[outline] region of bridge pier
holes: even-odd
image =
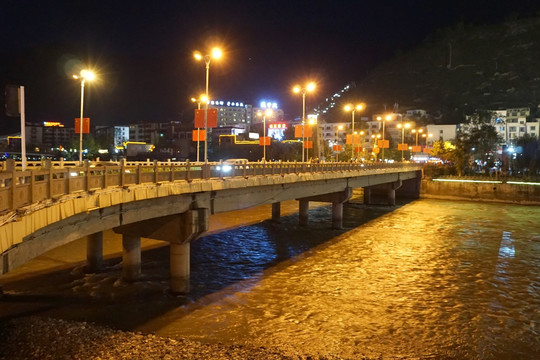
[[[277,221],[280,219],[281,215],[281,203],[279,202],[274,202],[276,203],[272,203],[272,219],[273,221]]]
[[[184,294],[189,292],[190,286],[190,242],[180,244],[170,242],[170,274],[171,278],[170,281],[171,293]]]
[[[199,209],[191,210],[178,214],[166,216],[119,226],[113,229],[117,233],[123,234],[124,237],[137,237],[139,240],[139,266],[140,264],[140,237],[148,238],[158,240],[170,242],[170,288],[172,293],[179,294],[183,294],[189,292],[190,272],[190,242],[196,239],[204,232],[208,230],[210,210],[205,208]],[[130,265],[130,262],[124,265]]]
[[[366,205],[370,205],[371,203],[371,188],[367,187],[366,187],[362,189],[364,194],[363,203]]]
[[[90,273],[97,272],[102,268],[103,262],[103,232],[98,232],[88,236],[87,241],[87,260],[86,271]]]
[[[352,188],[348,188],[343,191],[320,195],[299,199],[299,215],[300,225],[307,225],[308,219],[308,215],[309,201],[328,202],[332,202],[332,229],[341,229],[343,226],[343,203],[350,199],[352,195]]]
[[[308,225],[308,219],[309,201],[304,199],[300,199],[299,202],[299,224],[300,226],[304,226]]]
[[[140,236],[135,236],[131,235],[123,234],[122,241],[123,248],[122,265],[122,279],[131,282],[139,279],[141,274],[141,240]]]

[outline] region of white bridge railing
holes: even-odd
[[[323,172],[353,171],[379,169],[420,168],[416,165],[397,163],[391,164],[371,163],[338,162],[316,163],[284,162],[255,162],[233,165],[225,165],[221,163],[159,162],[86,162],[81,165],[77,162],[55,162],[47,160],[40,162],[28,162],[26,171],[22,171],[21,164],[12,160],[0,163],[0,213],[18,209],[24,206],[48,199],[53,199],[64,195],[113,187],[120,187],[139,184],[198,180],[221,179],[238,176],[247,177],[254,176],[277,175]]]

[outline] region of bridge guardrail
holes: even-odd
[[[0,180],[0,213],[12,210],[44,200],[57,198],[64,195],[80,192],[147,183],[154,183],[232,178],[240,176],[246,178],[252,176],[258,176],[279,175],[321,172],[339,172],[358,170],[386,169],[410,166],[409,164],[393,163],[395,164],[338,162],[318,163],[282,162],[255,162],[243,164],[231,165],[229,171],[224,171],[223,163],[157,162],[124,162],[120,163],[106,162],[85,162],[82,166],[77,162],[36,162],[30,168],[24,171],[12,160],[1,163]]]

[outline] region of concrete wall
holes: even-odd
[[[471,200],[523,204],[540,205],[540,186],[508,184],[474,183],[456,182],[442,182],[423,179],[421,185],[421,198],[428,198],[457,200]]]

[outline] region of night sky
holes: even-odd
[[[399,51],[406,51],[420,44],[429,34],[462,21],[467,24],[483,24],[502,21],[512,13],[531,15],[540,10],[539,1],[460,1],[296,1],[165,1],[161,0],[101,1],[42,1],[3,0],[0,5],[0,82],[3,89],[6,84],[25,85],[27,122],[60,121],[70,126],[79,113],[80,101],[80,83],[71,77],[83,65],[98,72],[99,81],[86,86],[85,115],[91,117],[93,125],[118,125],[147,121],[188,120],[192,118],[193,106],[188,99],[204,91],[205,70],[204,63],[196,62],[192,55],[194,50],[208,51],[216,44],[224,50],[224,61],[214,61],[210,67],[210,93],[213,98],[257,104],[262,99],[278,101],[290,118],[301,114],[301,98],[291,93],[292,85],[312,79],[318,83],[317,93],[307,99],[309,108],[352,81],[360,82],[367,73]],[[0,135],[18,130],[18,118],[7,118],[3,111],[0,117]]]

